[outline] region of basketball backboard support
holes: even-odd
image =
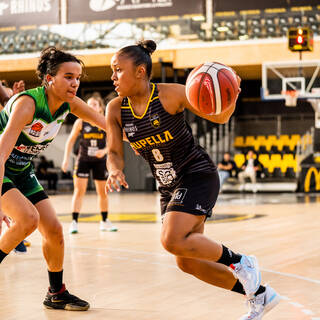
[[[297,99],[320,99],[320,91],[315,89],[320,88],[320,60],[311,60],[307,61],[299,60],[297,61],[271,62],[266,62],[262,64],[262,77],[261,100],[286,100],[286,97],[290,91],[297,91]]]
[[[315,112],[315,128],[320,129],[320,99],[318,98],[312,98],[307,100],[311,105],[313,108]],[[320,96],[320,88],[315,88],[314,87],[313,92],[319,94]]]

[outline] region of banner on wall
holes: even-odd
[[[240,1],[236,0],[228,0],[230,1],[222,0],[214,0],[214,12],[229,11],[254,10],[262,10],[274,8],[285,8],[305,6],[315,6],[319,5],[319,0],[258,0],[260,1],[252,0],[244,0]]]
[[[15,28],[23,26],[37,25],[59,24],[59,0],[0,0],[0,29],[9,28]]]
[[[85,22],[109,20],[109,21],[121,19],[132,19],[152,17],[158,18],[162,16],[170,16],[175,15],[179,16],[188,15],[204,15],[205,9],[203,0],[194,1],[178,0],[68,0],[67,5],[67,23]]]

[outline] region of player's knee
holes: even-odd
[[[86,190],[84,189],[79,188],[75,188],[74,191],[74,193],[75,197],[80,198],[82,198],[84,195]]]
[[[21,221],[16,221],[18,227],[21,229],[25,236],[29,235],[30,234],[35,230],[37,229],[39,222],[39,215],[37,211],[31,211],[33,212],[29,212],[25,215]]]
[[[46,237],[53,241],[61,243],[63,242],[63,229],[61,224],[58,220],[51,224],[49,229],[46,234]]]
[[[171,234],[169,234],[163,233],[161,236],[161,242],[164,248],[165,249],[169,252],[175,255],[177,255],[182,252],[181,248],[181,245],[179,239],[175,236]]]

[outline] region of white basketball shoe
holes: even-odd
[[[246,315],[242,316],[239,320],[261,320],[263,316],[264,315],[271,310],[279,303],[281,299],[280,297],[274,289],[267,285],[264,287],[266,288],[265,292],[259,294],[251,299],[248,300],[249,304],[249,311]]]
[[[118,228],[112,224],[110,220],[107,219],[106,221],[100,221],[100,225],[99,227],[100,231],[107,231],[114,232],[118,231]]]
[[[261,275],[256,257],[243,255],[239,263],[233,264],[230,266],[232,270],[235,277],[238,278],[243,287],[247,297],[249,299],[254,297],[254,295],[259,288],[261,281]]]
[[[74,220],[73,219],[69,227],[69,232],[70,234],[74,234],[78,233],[78,223]]]

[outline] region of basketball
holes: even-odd
[[[223,64],[215,62],[206,62],[193,69],[189,75],[186,82],[186,95],[189,102],[195,109],[202,113],[209,115],[217,115],[224,111],[235,103],[238,94],[239,86],[236,73],[229,67]]]

